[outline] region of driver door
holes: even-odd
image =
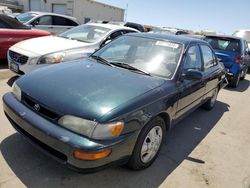
[[[196,106],[201,103],[203,96],[205,92],[205,86],[206,84],[204,79],[198,80],[188,80],[184,78],[185,72],[186,72],[191,69],[201,71],[203,72],[203,65],[201,57],[200,49],[197,44],[190,47],[189,48],[185,55],[183,67],[182,65],[182,75],[177,85],[179,93],[179,98],[177,106],[176,117],[176,119],[182,116],[187,112],[194,108]]]

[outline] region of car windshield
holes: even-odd
[[[210,37],[205,37],[204,41],[205,40],[214,48],[212,49],[219,50],[220,50],[232,52],[240,52],[240,40],[231,38],[223,37],[212,37],[208,36]]]
[[[140,72],[147,73],[150,75],[153,75],[168,78],[166,79],[171,79],[174,74],[182,52],[183,45],[175,42],[141,37],[131,36],[122,36],[101,49],[92,55],[97,56],[112,64],[113,66],[117,66],[129,69],[133,68],[133,70],[139,70]]]
[[[93,43],[100,41],[110,30],[110,29],[103,27],[93,25],[89,25],[85,24],[71,29],[61,34],[60,37],[67,38],[72,40],[76,40],[84,42]]]
[[[22,14],[21,14],[17,16],[16,17],[17,20],[23,23],[27,22],[36,16],[38,15],[34,13],[24,13]]]
[[[244,39],[249,43],[250,43],[250,31],[238,31],[233,34],[233,35]]]

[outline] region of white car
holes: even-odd
[[[43,12],[25,12],[27,13],[20,14],[15,17],[17,20],[27,25],[29,25],[35,28],[45,30],[55,34],[58,34],[63,32],[74,27],[79,25],[76,19],[76,18],[68,16],[53,13]]]
[[[46,66],[52,64],[64,62],[87,57],[95,51],[108,43],[112,40],[124,34],[134,32],[140,32],[134,29],[122,26],[115,25],[109,24],[105,24],[89,23],[71,29],[65,32],[58,36],[48,36],[25,40],[18,43],[9,48],[7,56],[10,70],[20,75],[26,74],[35,69]]]

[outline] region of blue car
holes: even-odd
[[[205,36],[205,40],[212,46],[217,56],[223,63],[228,73],[227,76],[228,82],[229,80],[229,85],[236,88],[238,86],[240,79],[244,79],[248,70],[248,65],[250,62],[250,52],[246,41],[243,39],[231,36],[206,35],[208,36]]]

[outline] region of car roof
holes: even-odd
[[[245,40],[243,39],[242,38],[230,35],[220,35],[212,34],[210,35],[205,35],[205,37],[212,37],[223,38],[236,39],[241,40]]]
[[[30,29],[29,27],[25,25],[13,18],[9,16],[2,14],[0,14],[0,22],[5,23],[3,24],[8,26],[9,27],[4,29]]]
[[[154,39],[159,40],[174,41],[172,42],[180,43],[184,44],[186,46],[192,42],[196,42],[203,43],[207,44],[208,43],[204,41],[199,39],[186,36],[182,35],[161,34],[155,33],[130,33],[126,35],[134,36],[138,36],[141,37]]]
[[[124,29],[133,31],[138,32],[138,30],[128,27],[119,25],[112,24],[108,24],[96,23],[88,23],[85,25],[91,25],[107,28],[113,30]]]
[[[41,12],[35,11],[31,11],[26,13],[33,13],[39,15],[52,15],[59,16],[71,19],[72,20],[76,21],[78,20],[74,17],[66,15],[54,13],[48,12]]]

